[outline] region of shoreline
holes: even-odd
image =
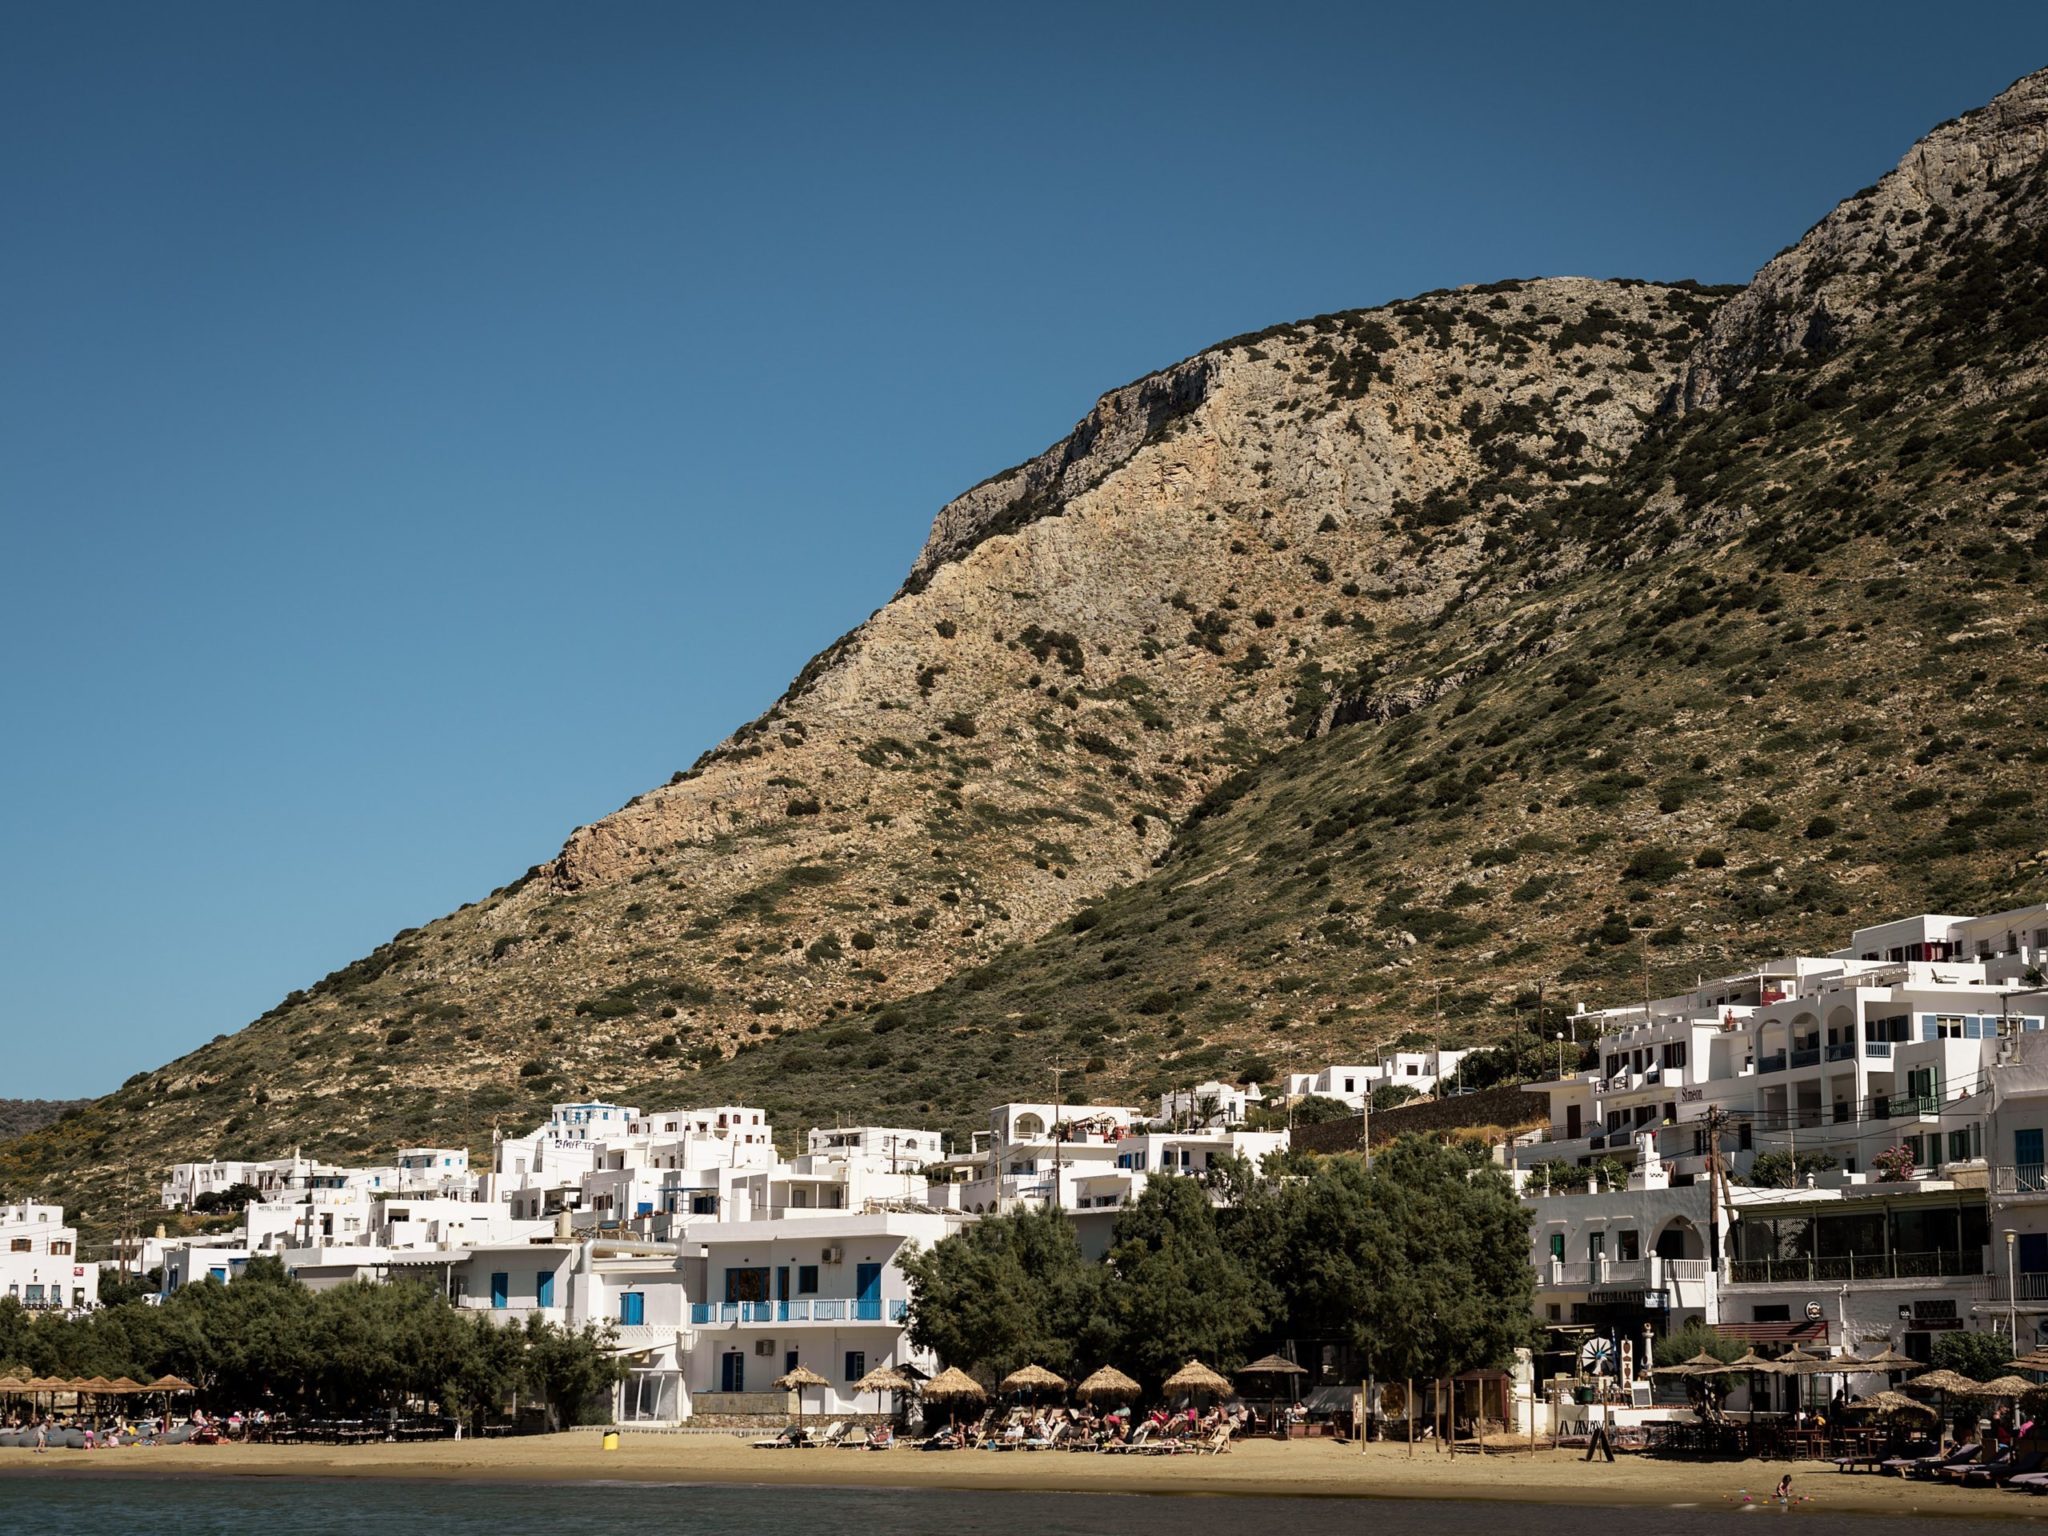
[[[1767,1507],[1778,1477],[1792,1472],[1798,1511],[1887,1517],[2048,1519],[2048,1499],[1993,1489],[1965,1489],[1836,1470],[1827,1463],[1685,1463],[1623,1458],[1614,1464],[1584,1462],[1580,1451],[1506,1450],[1481,1456],[1377,1443],[1365,1448],[1328,1441],[1243,1441],[1222,1457],[1108,1456],[1057,1452],[756,1450],[743,1438],[626,1431],[618,1451],[603,1451],[599,1429],[509,1440],[350,1447],[234,1445],[85,1452],[0,1449],[0,1482],[18,1488],[49,1478],[299,1479],[670,1486],[693,1485],[1236,1497],[1452,1500],[1743,1512]]]

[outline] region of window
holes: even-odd
[[[797,1267],[797,1290],[799,1295],[812,1295],[817,1293],[819,1288],[819,1267],[815,1265],[802,1265]]]
[[[761,1302],[769,1300],[767,1267],[727,1268],[725,1275],[725,1301],[730,1302]]]
[[[552,1271],[540,1271],[536,1277],[536,1306],[546,1308],[554,1305],[554,1286],[555,1276]]]
[[[623,1326],[637,1326],[644,1323],[644,1294],[630,1291],[619,1294],[619,1321]]]
[[[705,1215],[716,1215],[717,1199],[716,1194],[704,1193],[696,1193],[691,1196],[690,1209],[692,1214]]]
[[[49,1253],[54,1256],[69,1256],[73,1251],[73,1246],[69,1241],[59,1240],[52,1240],[49,1246]]]
[[[31,1240],[27,1238],[14,1238],[10,1244],[10,1250],[14,1252],[31,1252]]]
[[[1790,1321],[1790,1304],[1759,1304],[1754,1306],[1752,1321],[1760,1323]]]
[[[1561,1305],[1557,1303],[1548,1303],[1547,1308],[1547,1319],[1552,1322],[1557,1322],[1561,1320]]]
[[[1617,1257],[1624,1262],[1631,1262],[1640,1259],[1640,1234],[1636,1229],[1622,1230],[1618,1235]]]
[[[864,1351],[848,1351],[845,1355],[845,1370],[844,1379],[848,1382],[857,1382],[866,1374],[865,1355]]]

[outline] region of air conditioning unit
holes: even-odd
[[[757,1356],[770,1357],[775,1354],[775,1341],[771,1338],[756,1339],[754,1352]]]
[[[843,1247],[836,1245],[825,1247],[822,1251],[821,1262],[825,1264],[834,1264],[842,1262],[844,1257]]]

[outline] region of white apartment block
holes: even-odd
[[[1436,1093],[1440,1083],[1456,1084],[1458,1065],[1469,1052],[1464,1050],[1394,1051],[1371,1065],[1329,1065],[1314,1073],[1289,1073],[1284,1080],[1284,1097],[1290,1100],[1313,1096],[1331,1098],[1361,1111],[1379,1086],[1401,1086],[1425,1097]]]
[[[76,1229],[65,1224],[61,1206],[25,1203],[0,1206],[0,1294],[31,1310],[80,1311],[96,1305],[98,1295],[99,1267],[80,1262]]]
[[[2048,1128],[2048,997],[2040,987],[2048,904],[1982,917],[1925,915],[1858,930],[1846,947],[1826,957],[1788,957],[1647,1005],[1580,1014],[1575,1022],[1597,1057],[1594,1068],[1530,1087],[1550,1101],[1550,1129],[1512,1149],[1531,1220],[1538,1317],[1558,1358],[1590,1332],[1639,1342],[1699,1319],[1769,1352],[1792,1342],[1831,1352],[1895,1349],[1925,1360],[1936,1336],[1957,1329],[2016,1333],[2022,1350],[2048,1340],[2048,1183],[2041,1171]],[[1746,1182],[1764,1153],[1819,1161],[1781,1188]],[[1709,1114],[1719,1117],[1726,1182],[1717,1212],[1707,1171]],[[1591,1169],[1621,1164],[1627,1187],[1562,1193]],[[1883,1384],[1852,1379],[1852,1391]]]

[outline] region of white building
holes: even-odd
[[[97,1303],[99,1269],[79,1261],[76,1229],[66,1225],[60,1206],[25,1203],[0,1206],[0,1294],[33,1311],[50,1310],[79,1311]]]
[[[691,1302],[686,1391],[696,1413],[786,1412],[788,1395],[772,1391],[771,1383],[800,1363],[828,1379],[831,1386],[804,1394],[809,1410],[828,1413],[874,1412],[874,1398],[856,1399],[852,1385],[874,1367],[910,1365],[932,1375],[938,1362],[911,1347],[904,1326],[910,1290],[898,1262],[907,1244],[930,1246],[961,1227],[965,1218],[948,1214],[883,1211],[874,1213],[813,1216],[799,1221],[771,1220],[694,1224],[686,1241],[701,1246],[705,1295]]]

